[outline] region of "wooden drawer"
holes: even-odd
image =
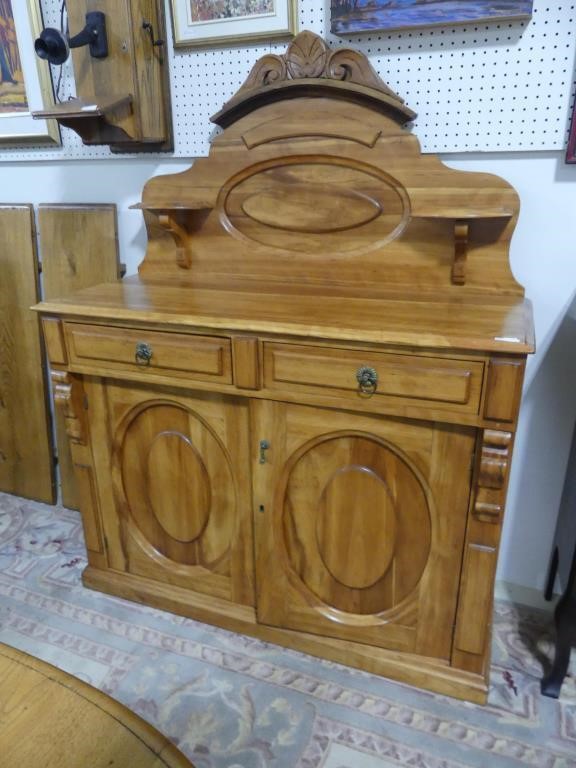
[[[363,400],[375,404],[386,400],[391,404],[437,408],[447,408],[467,413],[477,413],[479,409],[484,364],[479,362],[330,348],[318,348],[288,344],[266,343],[264,347],[264,385],[271,390],[322,392],[328,397],[337,397],[357,401]],[[373,394],[363,394],[360,390],[356,374],[363,365],[372,368],[377,372],[378,381]]]
[[[100,373],[130,372],[148,377],[155,375],[201,380],[217,380],[222,383],[232,383],[231,345],[228,339],[215,337],[130,329],[72,323],[66,323],[66,335],[69,354],[71,364]]]

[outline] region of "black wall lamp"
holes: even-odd
[[[35,41],[34,45],[36,53],[41,59],[47,60],[50,64],[57,65],[63,64],[68,58],[71,48],[77,48],[88,45],[91,56],[95,58],[106,58],[108,54],[108,44],[106,30],[105,13],[98,11],[86,13],[86,25],[75,37],[69,38],[57,29],[51,28],[44,29],[39,37]]]

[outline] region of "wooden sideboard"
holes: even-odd
[[[450,171],[434,156],[421,154],[417,139],[404,126],[415,115],[378,77],[364,56],[346,48],[330,51],[320,37],[303,31],[282,56],[267,55],[257,62],[242,88],[213,120],[223,127],[209,153],[184,173],[150,179],[141,202],[150,242],[138,276],[98,286],[40,305],[57,403],[65,414],[79,489],[89,561],[83,580],[88,586],[457,697],[484,702],[489,669],[493,584],[526,356],[534,349],[531,309],[509,267],[508,252],[520,205],[513,187],[494,175]]]

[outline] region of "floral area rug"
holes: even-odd
[[[559,702],[540,696],[539,680],[552,652],[552,629],[549,615],[502,602],[496,604],[491,694],[486,708],[423,692],[375,676],[82,588],[80,575],[86,563],[79,513],[0,494],[0,641],[45,660],[99,688],[131,708],[169,737],[200,768],[396,768],[403,765],[418,768],[510,768],[521,765],[537,768],[576,768],[576,686],[573,674],[566,679]]]

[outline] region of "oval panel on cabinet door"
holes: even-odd
[[[280,515],[281,529],[279,533],[295,586],[320,612],[339,611],[338,621],[346,623],[346,614],[377,617],[380,622],[417,597],[417,587],[428,561],[431,541],[431,518],[426,493],[418,473],[405,458],[381,440],[370,435],[325,435],[303,449],[290,467]]]
[[[223,574],[228,574],[228,556],[236,524],[236,502],[235,487],[226,451],[209,426],[192,410],[175,403],[152,401],[141,404],[130,412],[117,452],[128,516],[127,522],[139,531],[142,544],[150,549],[150,556],[159,553],[170,560],[185,565],[201,565]]]
[[[208,473],[202,459],[188,438],[179,432],[162,432],[152,441],[147,458],[147,473],[146,477],[151,510],[166,533],[174,539],[184,542],[193,541],[200,536],[208,521],[211,497]],[[179,505],[182,499],[187,499],[187,505],[185,510]]]
[[[384,478],[365,466],[349,466],[338,470],[329,480],[322,493],[318,512],[316,533],[319,553],[324,563],[334,578],[347,587],[361,589],[371,586],[384,576],[388,569],[394,553],[395,544],[396,510],[392,496]]]

